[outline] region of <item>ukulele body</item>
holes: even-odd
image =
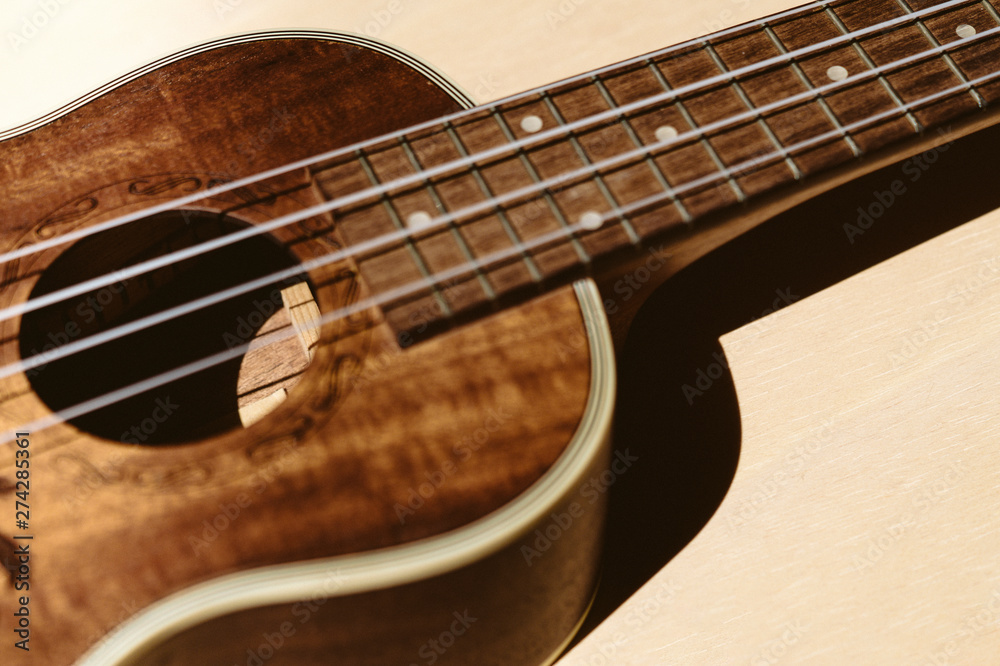
[[[30,434],[30,524],[21,534],[3,524],[0,546],[8,563],[29,542],[31,589],[18,592],[14,573],[0,594],[0,613],[9,620],[30,597],[30,653],[3,641],[0,659],[5,664],[425,663],[536,664],[553,659],[584,615],[594,589],[606,488],[597,481],[609,468],[608,432],[615,388],[610,333],[593,283],[585,281],[406,347],[372,307],[322,326],[308,366],[280,405],[247,429],[233,426],[240,360],[213,376],[133,398],[133,411],[64,423]],[[362,140],[442,116],[469,104],[454,87],[406,55],[333,34],[273,33],[215,42],[136,72],[42,125],[1,143],[4,251],[30,245]],[[302,210],[331,197],[304,167],[200,201],[151,232],[138,221],[73,245],[50,248],[6,265],[1,307],[13,306],[44,290],[98,275],[130,262]],[[5,430],[79,401],[82,389],[140,356],[167,357],[189,337],[205,351],[248,337],[240,328],[281,308],[256,294],[214,323],[196,319],[105,355],[52,363],[1,379]],[[141,312],[168,284],[197,285],[207,260],[189,276],[176,266],[122,281],[113,296],[95,290],[61,306],[4,320],[1,353],[5,365],[86,338],[89,325],[114,323],[118,307]],[[342,250],[334,214],[323,213],[272,232],[269,243],[296,262]],[[309,272],[306,278],[320,312],[326,314],[369,297],[358,270],[348,258]],[[17,478],[13,452],[0,461],[0,496],[13,505]],[[258,261],[237,253],[225,260],[236,267]]]

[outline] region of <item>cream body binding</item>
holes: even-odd
[[[475,523],[438,537],[381,551],[265,568],[224,576],[174,595],[137,614],[94,647],[78,662],[80,666],[104,666],[131,663],[156,644],[192,626],[234,612],[263,606],[292,604],[321,595],[325,597],[357,595],[441,577],[439,584],[449,584],[448,574],[484,561],[501,560],[486,567],[478,575],[492,576],[511,564],[524,566],[520,540],[542,525],[551,512],[564,510],[584,481],[602,470],[608,457],[615,390],[614,356],[610,333],[597,290],[590,280],[577,282],[574,287],[583,314],[592,362],[592,380],[585,414],[578,430],[562,457],[543,479],[516,500]],[[468,599],[471,606],[478,600],[473,593]],[[562,651],[562,647],[551,656],[549,663]]]
[[[584,482],[602,470],[610,451],[610,428],[615,396],[614,351],[600,295],[591,279],[577,282],[573,287],[583,319],[591,365],[591,383],[585,412],[577,431],[556,465],[522,496],[487,517],[446,534],[383,550],[257,569],[220,577],[177,593],[135,614],[93,646],[77,663],[83,666],[145,663],[149,658],[157,659],[161,644],[187,629],[233,613],[266,606],[290,608],[303,600],[361,595],[435,579],[425,590],[431,597],[440,587],[455,584],[455,576],[476,567],[476,576],[493,577],[508,568],[523,567],[522,540],[544,524],[552,512],[564,510]],[[175,60],[230,43],[301,36],[354,43],[404,59],[445,90],[464,108],[473,105],[470,97],[445,76],[417,58],[362,35],[308,31],[283,30],[225,38],[169,56],[140,67],[41,116],[0,132],[0,139],[10,138],[37,128],[75,110],[95,98]],[[563,540],[568,548],[577,540],[582,550],[593,550],[586,535],[579,539],[570,534]],[[528,573],[526,582],[543,580],[548,570],[543,565]],[[470,605],[491,603],[489,599],[475,592],[466,597]],[[442,626],[448,626],[449,613],[429,603],[425,613],[442,612]],[[554,651],[543,663],[552,663],[565,646]],[[603,495],[593,514],[600,515],[605,499]],[[391,612],[380,621],[392,623]]]
[[[510,504],[475,523],[438,537],[380,551],[257,569],[221,577],[173,595],[136,614],[95,645],[77,664],[84,666],[141,663],[149,649],[189,628],[232,613],[264,606],[291,606],[308,598],[358,595],[441,577],[429,589],[452,582],[448,575],[487,560],[479,575],[490,577],[515,562],[523,562],[521,539],[541,526],[552,511],[564,510],[585,480],[599,472],[609,454],[611,421],[615,392],[614,351],[602,300],[592,280],[582,280],[573,285],[583,316],[592,364],[590,394],[580,427],[557,464],[532,488]],[[58,111],[15,128],[0,139],[31,130],[77,108],[96,97],[168,63],[223,44],[301,35],[304,31],[279,31],[224,39],[165,58],[120,77],[92,93],[62,105]],[[444,88],[464,107],[472,106],[471,98],[430,65],[406,54],[415,67]],[[343,33],[312,34],[308,36],[355,43],[398,57],[399,51],[363,36]],[[474,594],[468,597],[469,604],[490,602]],[[551,663],[565,648],[560,646],[544,663]]]
[[[518,2],[502,8],[484,7],[463,11],[465,4],[443,2],[415,12],[433,15],[454,39],[435,39],[409,22],[404,12],[379,29],[379,37],[426,56],[481,101],[497,98],[715,29],[791,7],[796,2],[735,2],[715,0],[704,3],[633,2],[634,14],[647,18],[621,27],[628,36],[620,41],[606,36],[607,19],[601,8],[591,3],[578,4],[554,29],[544,20],[546,10],[533,3]],[[178,36],[192,31],[135,31],[103,51],[104,62],[95,67],[85,59],[86,77],[76,77],[75,89],[55,96],[35,96],[33,103],[13,108],[0,124],[8,128],[35,117],[110,80],[122,70],[119,64],[123,51],[146,52],[132,62],[148,61],[191,44],[224,35],[277,25],[306,25],[317,12],[304,1],[284,3],[280,11],[263,8],[242,13],[238,10],[226,14],[224,21],[213,24],[207,20],[193,27],[198,34],[185,39]],[[707,643],[723,647],[731,658],[750,659],[770,645],[758,626],[737,620],[739,613],[719,619],[733,630],[722,637],[711,627],[678,626],[669,619],[678,615],[658,615],[645,624],[641,632],[633,632],[627,618],[651,598],[655,600],[658,588],[680,568],[665,571],[590,638],[564,660],[567,664],[587,663],[611,644],[617,649],[620,663],[658,664],[667,646],[676,643],[677,635],[671,637],[670,626]],[[761,393],[747,382],[750,372],[741,373],[742,364],[755,354],[761,364],[769,363],[765,337],[756,335],[758,327],[730,337],[727,349],[738,343],[732,362],[742,403],[751,404]],[[960,230],[948,240],[938,239],[929,244],[935,249],[952,248],[951,252],[928,250],[921,258],[933,256],[944,274],[961,260],[961,244],[976,234],[981,239],[999,222],[996,212],[978,230]],[[80,38],[67,28],[55,27],[30,43],[44,64],[60,60]],[[68,90],[46,84],[58,69],[40,66],[34,75],[22,68],[3,68],[1,74],[24,99],[30,90]],[[337,12],[329,28],[362,27],[385,3],[367,2],[336,10],[319,10]],[[911,654],[907,642],[924,644],[931,655],[937,638],[911,633],[886,637],[885,652],[890,655]],[[864,297],[864,288],[856,280],[830,291],[822,307],[829,307],[830,319],[836,319],[835,303],[848,303]],[[921,274],[919,265],[911,261],[908,272],[894,268],[905,261],[901,259],[890,268],[879,267],[872,275],[881,275],[890,283],[900,280],[906,285]],[[510,32],[501,28],[476,34],[460,24],[474,11],[491,23],[511,26]],[[782,317],[762,323],[766,330],[780,333],[804,307],[792,307]],[[899,330],[917,330],[920,313],[897,313],[891,323]],[[154,20],[138,11],[106,3],[105,18],[135,11],[139,26]],[[513,65],[499,73],[489,65],[501,51],[507,53]],[[754,414],[754,424],[781,423],[780,414],[768,414],[762,410]],[[675,611],[687,618],[705,603],[696,593],[688,608]],[[953,619],[959,621],[977,607],[955,604]],[[682,560],[693,564],[698,559],[698,542],[694,542]],[[722,654],[694,648],[684,658],[693,659],[693,654]],[[850,402],[845,399],[831,409],[850,409]],[[89,58],[97,57],[95,50],[78,49]],[[114,21],[105,20],[103,31],[113,30]],[[975,651],[984,659],[993,653],[988,649]],[[699,588],[694,580],[686,590],[692,594]],[[59,40],[68,45],[64,53],[55,46]],[[510,47],[531,43],[537,50]],[[779,614],[772,616],[772,625],[780,627]],[[792,371],[788,370],[789,387],[794,386]],[[961,515],[962,507],[953,507],[952,515]],[[202,6],[201,10],[206,19],[214,17]],[[287,12],[285,20],[273,21],[283,12]],[[996,636],[992,629],[980,637]],[[962,656],[976,659],[968,649]],[[25,50],[21,55],[27,61],[31,54]],[[966,358],[974,357],[971,344]],[[678,642],[678,650],[689,644]],[[95,24],[102,14],[94,13]],[[837,642],[826,644],[832,650]],[[557,4],[552,9],[561,15]],[[983,298],[983,308],[990,301]],[[845,513],[856,509],[844,508]]]

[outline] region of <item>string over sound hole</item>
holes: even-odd
[[[283,314],[282,292],[297,284],[311,294],[301,273],[176,317],[166,311],[299,264],[294,257],[271,237],[257,236],[108,285],[26,314],[22,320],[20,340],[21,358],[40,357],[45,363],[26,372],[37,395],[56,413],[228,350],[237,350],[275,328],[276,314]],[[282,392],[309,362],[298,340],[285,338],[294,355],[281,370],[292,377],[257,380],[240,371],[244,356],[235,351],[232,359],[157,386],[128,392],[127,396],[68,419],[74,426],[105,439],[134,444],[162,444],[187,442],[223,432],[240,425],[241,390],[260,396]],[[44,271],[30,297],[35,298],[116,271],[210,241],[243,228],[243,224],[217,214],[185,211],[162,214],[90,236],[71,246]],[[66,346],[119,327],[156,316],[160,322],[85,350],[68,353]]]

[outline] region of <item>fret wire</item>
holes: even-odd
[[[438,119],[395,131],[375,139],[370,139],[303,159],[221,185],[217,185],[209,190],[176,198],[140,212],[129,213],[77,231],[65,233],[58,237],[37,242],[32,245],[0,253],[0,261],[6,262],[64,244],[137,219],[229,191],[320,162],[336,158],[373,145],[378,141],[441,124],[445,120],[457,119],[469,114],[469,110],[461,110]],[[651,57],[663,57],[686,49],[693,44],[703,42],[705,38],[697,38],[644,56],[640,56],[581,75],[563,80],[559,86],[590,77],[595,73],[614,71],[626,65],[648,62]],[[918,11],[919,15],[935,15],[947,9],[975,1],[971,0],[947,0],[941,4]],[[814,3],[804,7],[772,15],[771,20],[793,17],[810,12],[823,3]],[[524,100],[536,92],[539,88],[513,95],[495,102],[494,105],[513,104]],[[737,26],[715,33],[716,37],[740,33],[746,26]],[[841,43],[835,40],[828,40],[800,50],[802,54],[811,53],[813,48],[826,47],[828,42]],[[872,35],[872,26],[856,32]],[[992,16],[996,17],[996,12],[986,5]],[[896,20],[882,22],[897,26]],[[0,317],[4,316],[6,309],[0,309]],[[555,84],[549,84],[541,88],[546,88]]]
[[[961,70],[947,51],[940,54],[942,59],[956,76],[965,83],[969,83],[968,79]],[[941,43],[927,27],[923,20],[920,17],[916,17],[916,25],[932,46],[937,47],[943,46]],[[975,88],[970,85],[969,89],[969,93],[980,108],[987,106],[985,100]],[[910,6],[907,0],[896,0],[897,4],[908,14],[913,14],[914,10]]]
[[[431,279],[431,274],[424,259],[414,243],[412,237],[408,235],[404,237],[404,244],[421,274],[430,287],[434,297],[446,317],[450,318],[455,315],[434,280]],[[388,193],[383,193],[379,198],[382,202],[397,231],[405,231],[406,227]],[[357,157],[367,177],[373,185],[378,185],[380,182],[368,158],[362,150],[357,150]]]
[[[830,6],[824,5],[824,12],[844,36],[850,36],[852,33]],[[881,73],[876,77],[896,105],[901,108],[906,108],[902,100],[886,78]],[[849,42],[862,60],[870,70],[878,67],[854,37],[850,37]],[[923,129],[922,125],[911,112],[907,110],[905,116],[917,133],[921,133]]]
[[[1000,13],[992,5],[988,0],[980,0],[980,4],[984,7],[985,11],[994,19],[998,26],[1000,26]]]
[[[822,95],[816,95],[816,102],[832,124],[842,135],[845,142],[855,157],[860,157],[862,152],[854,140],[843,127],[836,115]],[[811,81],[794,58],[789,58],[789,64],[804,85],[809,90],[816,90]],[[787,55],[788,51],[769,25],[763,24],[764,32],[782,55]]]
[[[131,219],[127,216],[125,216],[116,219],[111,222],[116,222],[120,224],[126,220]],[[191,195],[192,198],[190,200],[194,201],[198,198],[203,198],[205,195],[205,193],[198,193],[198,195]],[[39,248],[50,247],[53,245],[44,245],[40,243],[32,247]],[[18,256],[21,256],[11,252],[5,254],[6,257],[11,258]],[[271,171],[273,172],[284,172],[282,169],[286,169],[290,167],[282,167],[284,168]],[[213,192],[222,191],[225,189],[221,187],[211,191]],[[941,5],[940,7],[947,6],[951,6],[952,3],[946,3],[945,5]],[[246,179],[242,180],[236,181],[234,182],[242,184]],[[265,226],[260,226],[256,229],[265,229]],[[92,228],[101,228],[99,225]],[[184,201],[184,198],[181,198],[180,201]],[[24,311],[22,308],[17,311]],[[233,234],[234,237],[239,234]],[[7,310],[11,310],[11,308],[7,308]],[[921,11],[926,11],[925,9]],[[112,277],[111,275],[107,277]],[[940,9],[939,8],[934,9]],[[97,278],[94,279],[97,280]],[[36,301],[37,304],[37,298]]]
[[[705,134],[699,134],[699,143],[711,158],[718,171],[727,173],[727,168]],[[669,93],[673,90],[656,65],[652,60],[646,59],[646,64],[664,91]],[[699,127],[679,96],[674,99],[675,107],[687,123],[695,130]],[[735,179],[727,176],[727,181],[739,202],[745,202],[747,197]]]
[[[24,426],[24,430],[38,431],[82,414],[112,403],[126,393],[134,394],[194,373],[202,369],[216,365],[246,352],[247,344],[233,349],[227,350],[160,374],[124,388],[63,409]],[[372,307],[368,302],[358,302],[334,312],[323,315],[321,323],[338,320],[354,312]],[[927,96],[908,106],[921,106],[950,93],[955,87]],[[975,78],[975,82],[984,84],[997,79],[999,71]],[[395,292],[413,289],[412,284],[394,288]],[[869,117],[869,121],[886,114],[882,112]],[[634,210],[640,202],[634,202],[627,207]],[[959,90],[967,90],[969,86],[960,86]],[[839,136],[833,136],[832,140],[839,140]],[[444,275],[438,275],[439,279],[444,279]]]
[[[666,176],[652,157],[647,155],[644,159],[660,186],[670,198],[685,223],[691,223],[693,219],[683,202],[676,195]],[[617,121],[637,148],[641,148],[643,144],[627,116],[618,116]],[[610,108],[615,109],[619,107],[602,79],[595,75],[593,80],[601,94]]]
[[[864,76],[868,78],[874,78],[880,74],[880,72],[893,65],[898,65],[903,62],[926,57],[926,54],[932,52],[929,50],[915,55],[896,62],[870,70],[866,73],[859,74],[859,76]],[[814,101],[817,99],[816,92],[820,88],[817,88],[812,91],[806,91],[797,95],[787,98],[790,99],[794,98],[799,99],[804,95],[808,95],[809,101]],[[908,105],[900,107],[896,107],[896,113],[900,116],[901,120],[907,112],[908,113],[912,105]],[[704,136],[704,132],[699,130],[695,124],[696,128],[690,133],[699,136]],[[987,34],[992,35],[992,33],[999,28],[995,28],[990,31],[985,32],[978,36],[980,38],[985,37]],[[956,89],[963,91],[967,91],[971,82],[968,84],[964,84]],[[717,170],[722,173],[728,173],[730,170],[724,167]],[[614,117],[614,114],[610,114],[607,112],[602,112],[602,114],[606,114],[610,117]],[[505,127],[503,123],[498,122],[501,128]],[[476,210],[485,210],[479,205]],[[939,47],[942,48],[950,48],[951,45]],[[646,65],[651,64],[647,58]],[[509,132],[505,136],[512,136]],[[670,91],[669,86],[665,90]],[[884,114],[876,114],[878,117]],[[796,104],[803,103],[801,102],[796,102]],[[641,156],[637,159],[642,160]],[[655,72],[658,70],[654,69],[652,70]],[[661,83],[661,85],[666,85],[665,83]],[[646,154],[645,150],[642,154]],[[727,176],[728,178],[732,178],[731,176]],[[729,77],[724,77],[728,80]],[[502,197],[505,195],[499,195]]]
[[[802,173],[766,121],[757,110],[755,106],[739,82],[734,77],[730,82],[729,86],[741,100],[748,110],[755,114],[758,125],[772,143],[784,160],[796,180],[802,180]],[[720,72],[726,73],[730,71],[712,44],[706,41],[702,48],[707,52]]]
[[[502,227],[511,241],[513,246],[518,250],[533,282],[540,283],[544,278],[510,220],[502,206],[497,206],[495,210]],[[472,163],[469,170],[484,196],[489,200],[495,199],[495,194],[482,175],[478,165]],[[453,125],[448,121],[445,125],[445,130],[459,154],[463,157],[468,157],[470,153]]]
[[[934,99],[941,98],[943,94],[946,97],[954,91],[958,91],[960,92],[968,90],[968,85],[963,85],[961,86],[953,87],[936,94],[927,96],[914,103],[908,105],[908,107],[920,107],[933,102]],[[977,84],[985,84],[988,82],[997,80],[998,72],[992,72],[994,73],[978,77],[972,81],[969,82],[969,85]],[[648,205],[643,202],[635,202],[627,207],[627,209],[636,210],[638,209],[638,205]],[[882,112],[870,118],[867,120],[872,121],[876,118],[885,116],[887,112]],[[834,132],[834,136],[829,136],[830,140],[836,141],[840,139]],[[862,127],[864,125],[863,121],[858,123],[852,124],[852,126]],[[276,279],[282,279],[276,275],[266,276]],[[900,113],[900,111],[896,109],[895,113]],[[499,261],[501,257],[497,256],[497,261]],[[407,289],[413,289],[410,285]],[[370,307],[365,304],[364,308]],[[441,275],[439,279],[444,279]],[[350,313],[350,310],[348,310],[348,317]],[[396,288],[398,292],[400,288]],[[15,366],[7,366],[10,367],[17,367]]]
[[[447,226],[452,234],[466,261],[476,266],[477,261],[454,219],[448,219]],[[399,142],[413,168],[419,173],[423,168],[405,135],[400,137]],[[484,293],[490,301],[496,301],[496,293],[489,281],[477,265],[475,274]],[[426,190],[439,212],[447,215],[448,211],[432,182],[427,180]]]
[[[545,200],[560,226],[566,231],[570,243],[582,263],[589,266],[591,262],[590,257],[562,213],[561,209],[556,205],[551,194],[546,189],[541,192],[541,197]],[[532,180],[537,184],[542,180],[522,147],[518,146],[515,151]],[[508,142],[515,142],[516,138],[502,114],[495,107],[490,111]]]
[[[637,245],[642,241],[627,217],[621,214],[619,203],[608,187],[603,177],[598,171],[594,169],[594,181],[615,215],[620,219],[632,245]],[[593,162],[586,153],[573,131],[568,133],[568,139],[585,166],[592,166]],[[547,92],[543,91],[541,95],[547,107],[557,122],[561,127],[566,124],[565,120]]]

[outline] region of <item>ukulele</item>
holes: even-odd
[[[812,4],[475,108],[456,85],[406,53],[362,36],[312,31],[266,32],[209,42],[143,68],[39,122],[13,129],[1,145],[5,175],[4,401],[8,435],[1,487],[18,511],[0,537],[11,580],[0,606],[16,637],[0,647],[5,663],[546,663],[560,653],[587,610],[596,583],[603,508],[611,486],[637,462],[625,446],[610,446],[614,348],[645,290],[784,209],[860,174],[992,124],[998,22],[991,4],[956,1],[923,5]]]

